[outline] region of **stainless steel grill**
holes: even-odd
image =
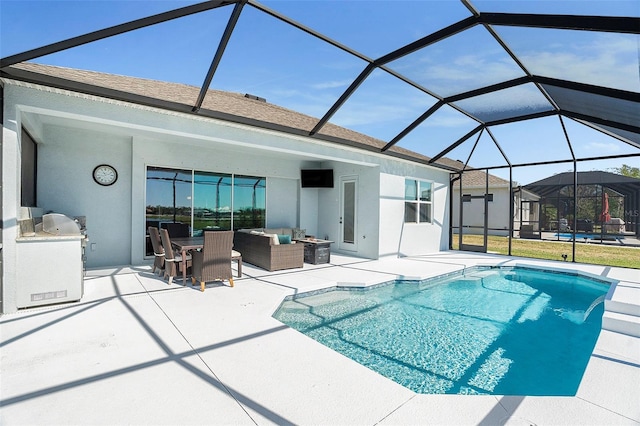
[[[42,215],[42,231],[53,235],[62,236],[69,236],[82,235],[81,228],[79,222],[65,215],[57,213],[51,213]]]

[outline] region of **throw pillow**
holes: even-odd
[[[306,229],[293,228],[292,232],[293,236],[291,237],[295,240],[296,239],[304,239],[306,234]]]
[[[290,244],[291,242],[291,236],[289,235],[284,235],[278,234],[279,245],[280,244]]]

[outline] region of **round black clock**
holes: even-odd
[[[102,164],[95,167],[93,171],[93,177],[95,182],[103,186],[108,186],[113,185],[116,181],[118,176],[117,172],[115,168],[106,164]]]

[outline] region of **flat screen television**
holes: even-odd
[[[301,188],[334,188],[333,170],[331,169],[301,169]]]

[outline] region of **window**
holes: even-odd
[[[242,228],[260,228],[266,225],[266,177],[236,176],[220,173],[152,167],[147,167],[145,235],[149,226],[164,227],[166,223],[183,223],[188,225],[190,234],[195,236],[202,235],[204,230],[236,230]],[[153,251],[147,233],[146,256],[152,255]]]
[[[224,174],[196,171],[194,174],[194,195],[193,199],[194,209],[193,235],[199,235],[205,230],[231,230],[231,210],[232,198],[231,194],[232,182],[232,176],[228,174]]]
[[[37,160],[37,153],[38,147],[36,143],[24,129],[22,129],[21,146],[21,206],[33,207],[37,206],[36,194]]]
[[[235,175],[233,183],[233,229],[252,228],[260,228],[265,226],[266,220],[266,179],[262,177],[241,176]]]
[[[405,179],[405,223],[432,223],[432,190],[433,184],[430,182],[412,179]]]

